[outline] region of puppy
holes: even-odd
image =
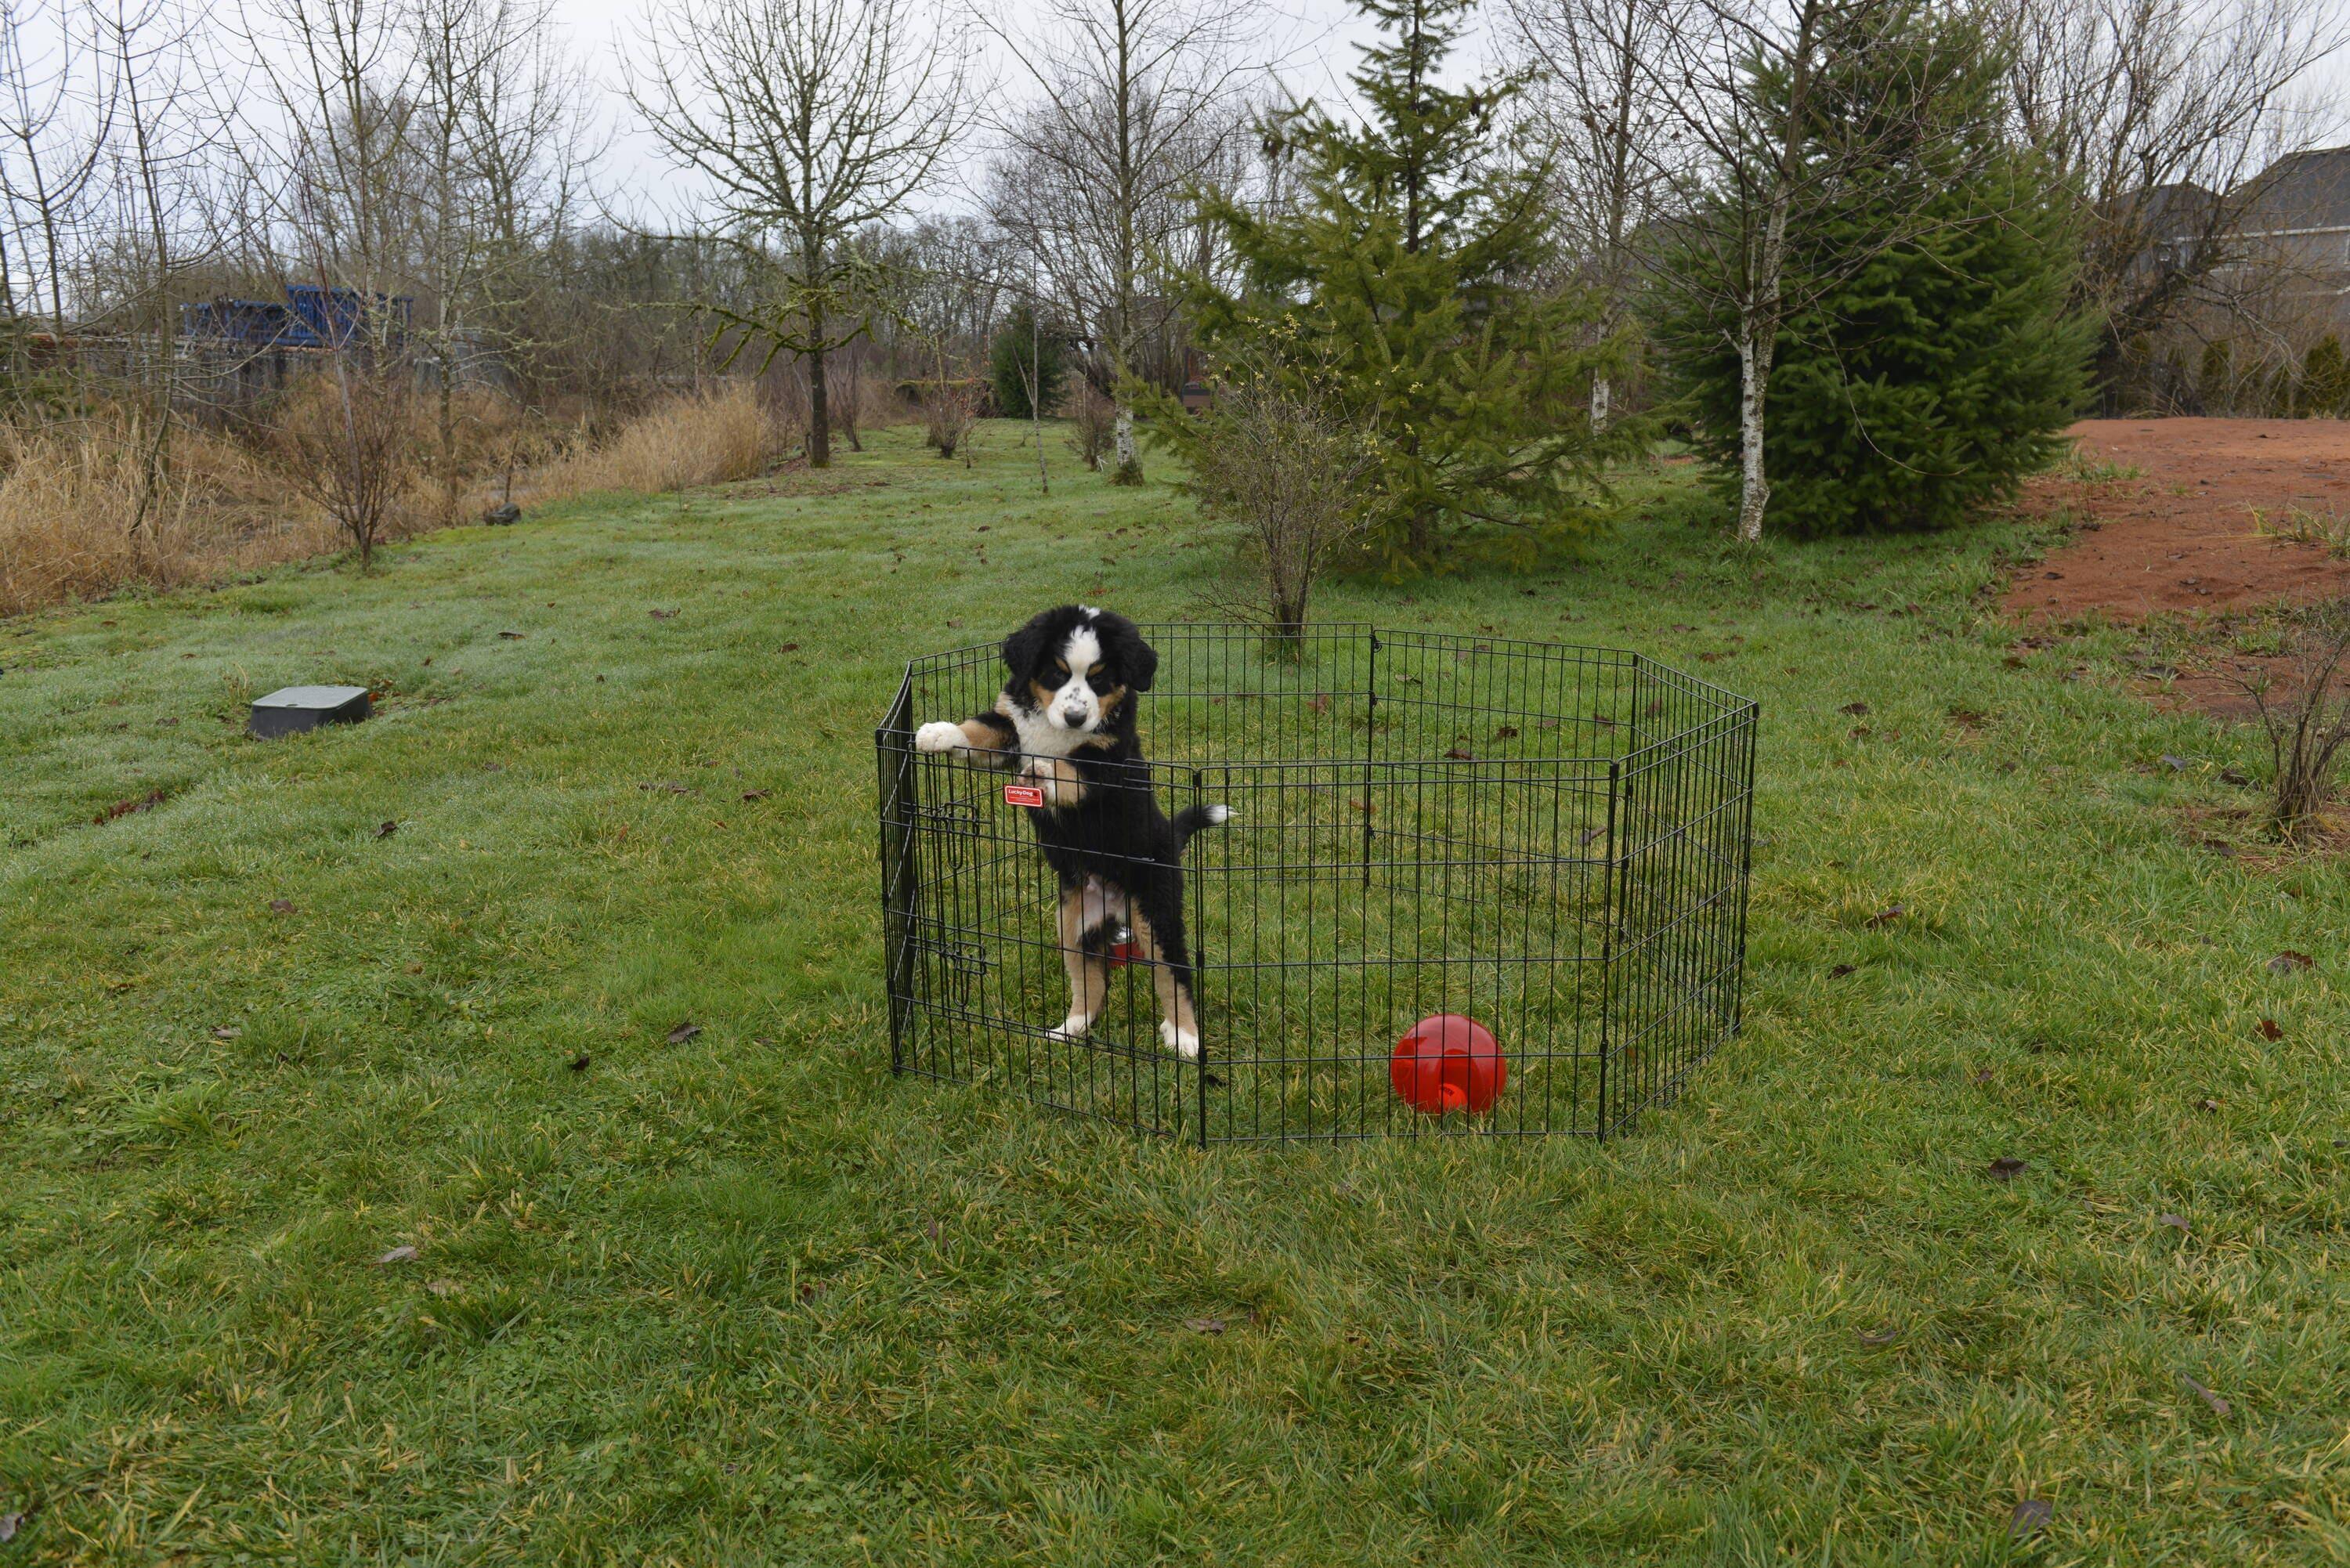
[[[1137,737],[1134,695],[1150,689],[1159,658],[1132,622],[1112,612],[1072,604],[1042,612],[1006,639],[1002,650],[1009,679],[992,710],[961,722],[928,722],[915,732],[916,748],[1012,771],[1038,790],[1044,804],[1027,808],[1035,838],[1059,882],[1059,940],[1071,992],[1069,1013],[1053,1035],[1072,1040],[1089,1032],[1108,996],[1110,945],[1119,926],[1129,928],[1139,959],[1149,965],[1164,1046],[1196,1060],[1200,1040],[1182,916],[1181,856],[1192,834],[1230,818],[1222,805],[1189,807],[1170,818],[1160,812]]]

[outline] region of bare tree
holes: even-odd
[[[1123,389],[1146,340],[1163,335],[1175,308],[1170,291],[1159,286],[1161,271],[1194,223],[1189,192],[1216,177],[1245,113],[1237,93],[1246,69],[1232,57],[1243,35],[1240,8],[1214,0],[1047,0],[1037,35],[1001,33],[1004,46],[1032,79],[1039,96],[998,126],[1005,146],[990,182],[990,213],[1052,282],[1066,308],[1094,344],[1087,377],[1114,404],[1115,483],[1138,483],[1142,475],[1132,410]]]
[[[647,28],[645,62],[629,82],[629,99],[679,163],[705,176],[715,189],[723,237],[773,270],[774,279],[752,311],[720,308],[722,319],[759,337],[806,365],[810,403],[808,462],[815,468],[830,463],[827,356],[867,329],[872,310],[869,283],[854,242],[860,229],[895,215],[930,182],[964,119],[963,67],[955,47],[913,0],[696,0]]]
[[[2262,194],[2261,172],[2324,124],[2326,97],[2309,84],[2350,38],[2350,11],[2329,0],[2000,0],[1998,15],[2009,46],[2012,98],[2021,131],[2052,163],[2072,194],[2083,246],[2075,301],[2105,324],[2099,370],[2110,381],[2132,339],[2158,330],[2209,291],[2217,277],[2244,256],[2236,237],[2247,210]]]
[[[1512,32],[1542,67],[1532,99],[1544,141],[1552,151],[1554,189],[1565,247],[1575,262],[1577,280],[1592,290],[1599,306],[1591,327],[1596,342],[1614,333],[1624,320],[1638,279],[1642,246],[1672,194],[1668,171],[1688,140],[1664,85],[1648,67],[1670,40],[1672,17],[1666,0],[1506,0]],[[1611,404],[1611,383],[1605,373],[1593,379],[1589,414],[1595,429],[1607,426]]]
[[[536,284],[535,254],[565,222],[583,157],[585,129],[577,108],[581,80],[553,41],[552,0],[414,0],[403,22],[411,39],[416,109],[409,125],[419,186],[410,195],[417,214],[419,282],[431,297],[430,315],[414,334],[436,370],[434,413],[442,523],[455,521],[461,481],[455,393],[459,383],[488,346],[518,349],[515,306]]]
[[[71,244],[83,213],[83,203],[109,147],[122,81],[114,58],[104,47],[98,12],[44,7],[37,0],[0,0],[0,297],[12,325],[46,306],[51,326],[62,331],[66,319],[65,288]],[[21,353],[20,334],[11,331],[10,353]]]

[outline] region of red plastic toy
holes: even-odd
[[[1423,1019],[1399,1041],[1389,1066],[1394,1093],[1413,1107],[1426,1114],[1440,1115],[1460,1110],[1482,1114],[1499,1099],[1506,1082],[1507,1062],[1489,1031],[1463,1015],[1447,1013]]]

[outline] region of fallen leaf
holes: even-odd
[[[583,1052],[568,1063],[569,1070],[575,1073],[584,1072],[591,1064],[590,1053]]]
[[[1222,1319],[1209,1317],[1195,1317],[1183,1320],[1183,1325],[1196,1333],[1207,1335],[1222,1334],[1226,1326]]]
[[[1833,979],[1839,979],[1856,971],[1856,966],[1849,963],[1838,963],[1828,970],[1828,978]]]
[[[2022,1158],[2011,1156],[2002,1156],[1991,1160],[1987,1168],[1987,1173],[1995,1179],[2008,1181],[2026,1168],[2028,1162]]]
[[[1893,903],[1864,922],[1867,926],[1873,928],[1888,924],[1903,917],[1908,912],[1905,904]]]
[[[93,819],[94,825],[102,825],[129,815],[151,811],[166,799],[164,791],[159,788],[145,796],[120,801],[100,812]]]
[[[2281,1039],[2283,1032],[2281,1027],[2273,1019],[2262,1018],[2256,1026],[2256,1033],[2265,1040],[2273,1042]]]
[[[2174,772],[2184,772],[2193,765],[2189,759],[2178,755],[2165,753],[2158,758],[2159,763]]]
[[[398,829],[398,823],[394,820],[387,820],[380,825],[373,836],[380,839],[387,838],[394,835]]]
[[[517,631],[503,630],[496,635],[503,639],[524,639],[527,635]]]
[[[2199,1101],[2197,1108],[2207,1113],[2215,1113],[2220,1108],[2220,1104],[2217,1099],[2207,1097]]]
[[[741,799],[747,804],[768,799],[772,792],[766,789],[754,789],[742,793]]]
[[[411,962],[405,966],[405,972],[413,975],[421,975],[423,971],[423,965],[420,962]]]
[[[2235,786],[2241,787],[2248,786],[2251,781],[2241,769],[2231,766],[2221,769],[2217,776],[2220,782]]]
[[[1861,1331],[1856,1335],[1862,1344],[1873,1345],[1885,1345],[1895,1342],[1901,1336],[1901,1331],[1898,1326],[1889,1325],[1875,1331]]]
[[[2189,1223],[2184,1216],[2174,1213],[2166,1213],[2159,1216],[2158,1221],[2159,1226],[2175,1229],[2182,1233],[2190,1233]]]
[[[378,1267],[413,1261],[418,1257],[418,1249],[412,1245],[404,1244],[389,1249],[375,1261]]]
[[[1954,722],[1966,728],[1971,729],[1980,727],[1987,722],[1987,715],[1981,711],[1956,705],[1947,708],[1948,716]]]
[[[2266,967],[2271,972],[2282,974],[2314,967],[2314,959],[2305,953],[2292,950],[2284,950],[2267,961]]]
[[[234,1026],[219,1026],[211,1031],[215,1039],[226,1041],[240,1038],[244,1033],[242,1029]]]
[[[2228,1416],[2231,1410],[2231,1405],[2229,1400],[2196,1379],[2182,1373],[2180,1378],[2187,1387],[2197,1395],[2218,1415],[2223,1417]]]
[[[1992,1069],[1985,1067],[1978,1070],[1972,1075],[1972,1082],[1979,1086],[1987,1086],[1996,1080]]]
[[[1849,738],[1857,741],[1870,739],[1874,732],[1867,725],[1854,726],[1849,732]]]
[[[14,1539],[24,1523],[25,1516],[21,1511],[0,1515],[0,1543],[5,1543]]]
[[[457,1293],[462,1288],[456,1282],[443,1278],[427,1282],[425,1288],[435,1296],[445,1297]]]
[[[2002,662],[2006,668],[2019,670],[2027,668],[2027,661],[2020,656],[2011,654],[2004,657]]]
[[[1328,711],[1331,705],[1331,697],[1326,693],[1318,692],[1307,700],[1306,705],[1310,711],[1318,713]]]
[[[1520,732],[1515,727],[1504,725],[1496,730],[1494,737],[1498,740],[1506,740],[1517,738]]]
[[[2049,1524],[2053,1516],[2053,1505],[2045,1500],[2029,1499],[2017,1502],[2011,1513],[2010,1536],[2019,1539],[2032,1534]]]
[[[1447,751],[1444,754],[1447,759],[1455,760],[1475,760],[1472,753],[1462,748],[1455,747]]]
[[[672,1045],[686,1044],[702,1033],[702,1025],[688,1021],[681,1022],[668,1033],[667,1043]]]
[[[1358,800],[1350,797],[1348,805],[1357,811],[1367,815],[1373,814],[1375,810],[1375,805]]]
[[[269,906],[273,913],[283,915],[295,913],[295,907],[290,900],[284,898],[272,899]]]
[[[804,1303],[811,1301],[823,1293],[825,1286],[821,1282],[803,1281],[797,1287],[797,1298]]]
[[[681,794],[695,793],[694,787],[673,781],[640,782],[637,786],[639,790]]]
[[[1865,701],[1855,701],[1845,705],[1838,710],[1840,713],[1855,717],[1865,716],[1870,712],[1869,705]]]
[[[649,612],[651,618],[657,619],[666,619],[673,618],[680,612],[674,609],[653,609]]]

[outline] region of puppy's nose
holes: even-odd
[[[1080,728],[1087,722],[1087,715],[1085,708],[1073,706],[1063,710],[1063,721],[1066,727],[1072,728]]]

